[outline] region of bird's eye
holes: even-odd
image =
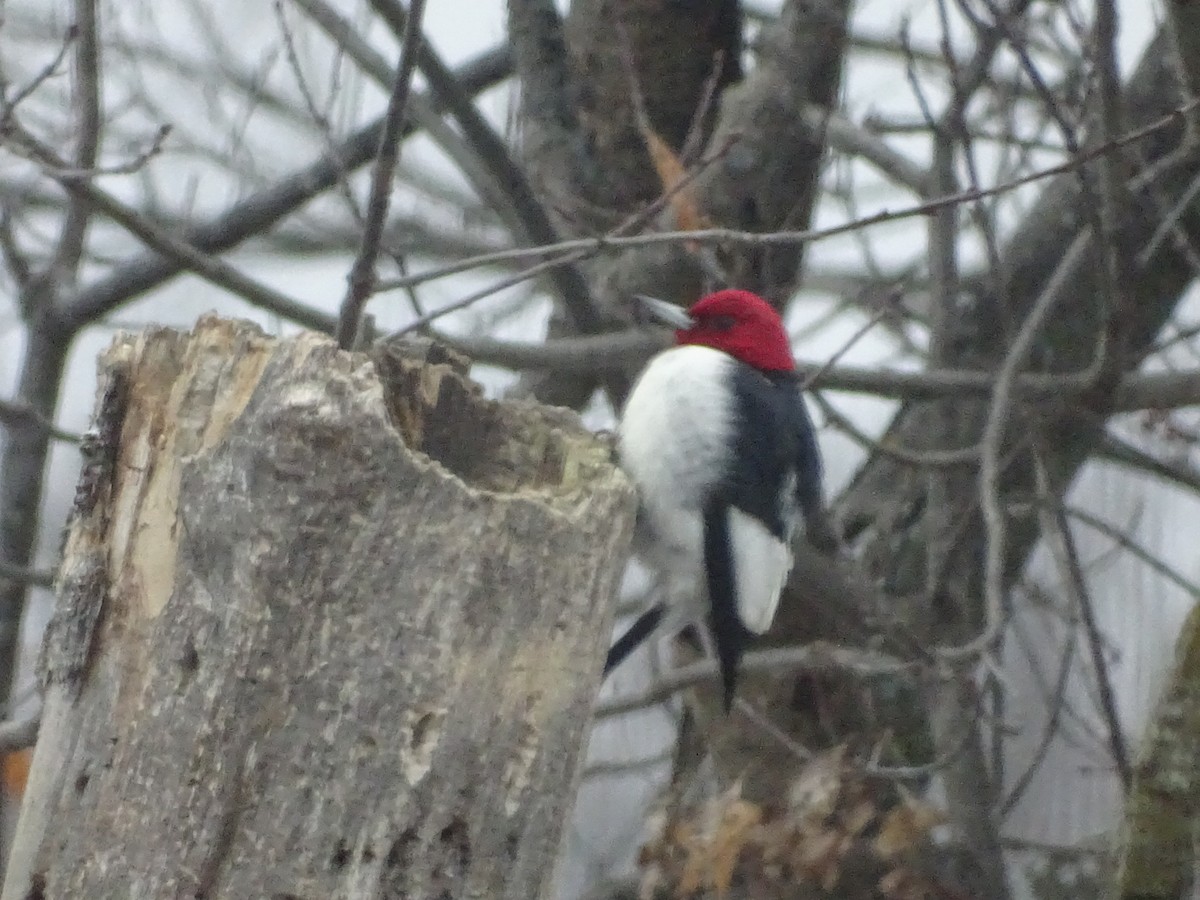
[[[736,318],[731,315],[716,315],[709,318],[707,321],[708,326],[713,330],[720,331],[727,331],[733,328],[736,323]]]

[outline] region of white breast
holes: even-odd
[[[727,389],[727,371],[734,361],[725,354],[707,347],[687,346],[670,349],[656,356],[643,372],[628,398],[617,432],[622,465],[638,487],[643,506],[644,524],[649,530],[650,546],[642,548],[653,565],[677,577],[687,573],[697,578],[703,570],[703,535],[701,502],[724,472],[731,449],[728,437],[733,415],[732,398]]]

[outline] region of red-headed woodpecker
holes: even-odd
[[[767,632],[792,563],[791,543],[797,527],[822,516],[821,461],[813,427],[800,392],[788,338],[779,314],[761,297],[743,290],[723,290],[698,300],[688,311],[651,298],[638,298],[652,315],[675,327],[676,346],[653,357],[630,392],[618,428],[619,457],[639,492],[638,551],[657,574],[658,599],[613,646],[606,661],[606,674],[649,636],[705,620],[716,648],[727,710],[732,702],[740,659],[750,636]]]

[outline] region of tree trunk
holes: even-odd
[[[1177,644],[1175,668],[1149,725],[1136,768],[1134,784],[1126,805],[1122,844],[1118,849],[1120,868],[1117,896],[1121,900],[1176,900],[1184,895],[1194,876],[1196,824],[1200,821],[1200,760],[1200,606],[1188,616]]]
[[[274,341],[247,324],[204,319],[190,335],[162,329],[119,338],[103,359],[100,405],[89,439],[43,664],[45,715],[3,897],[273,897],[537,897],[548,883],[609,631],[612,601],[631,535],[633,495],[601,446],[565,411],[484,400],[444,349],[388,348],[374,358],[342,352],[321,335]]]

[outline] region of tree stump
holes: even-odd
[[[119,337],[102,358],[99,409],[84,446],[85,461],[42,664],[44,715],[3,898],[362,898],[539,897],[549,882],[610,630],[612,602],[631,538],[634,496],[604,447],[565,410],[485,400],[454,356],[436,345],[351,355],[317,334],[276,341],[249,324],[205,318],[190,335],[160,328]]]

